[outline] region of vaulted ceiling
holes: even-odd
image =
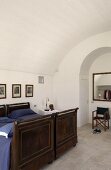
[[[58,66],[62,60],[71,49],[79,43],[85,39],[93,35],[111,30],[111,0],[0,0],[0,61],[0,69],[12,70],[30,72],[40,74],[53,74],[57,70]]]

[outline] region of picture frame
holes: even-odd
[[[33,97],[33,85],[28,85],[28,83],[25,87],[25,96],[28,97]]]
[[[6,97],[6,84],[0,84],[0,99],[5,99]]]
[[[38,76],[38,83],[40,84],[44,84],[44,76]]]
[[[12,84],[12,98],[20,98],[21,96],[21,84]]]

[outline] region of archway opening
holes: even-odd
[[[87,55],[84,60],[82,64],[80,69],[79,80],[79,87],[80,91],[79,95],[80,111],[81,115],[80,116],[80,124],[81,126],[87,124],[89,121],[90,123],[89,116],[89,111],[90,113],[89,104],[89,71],[91,67],[91,66],[95,61],[98,58],[106,54],[111,53],[111,47],[103,47],[96,49]]]

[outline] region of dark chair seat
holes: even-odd
[[[107,108],[97,107],[97,110],[93,111],[92,114],[92,126],[93,130],[94,128],[99,126],[99,125],[103,127],[106,132],[106,129],[109,129],[109,118],[110,120],[109,109]]]

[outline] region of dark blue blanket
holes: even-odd
[[[42,116],[38,114],[33,114],[31,115],[27,115],[20,117],[19,117],[15,120],[21,121],[25,121],[38,118],[41,118]]]
[[[0,170],[9,170],[10,162],[10,146],[12,138],[11,137],[9,138],[3,137],[5,136],[0,136]],[[7,123],[11,123],[15,121],[12,119],[7,118],[9,117],[0,117],[0,127],[1,127],[7,124]]]
[[[0,123],[6,123],[4,124],[9,123],[11,123],[15,121],[15,119],[7,118],[9,117],[0,117]]]
[[[12,138],[7,138],[0,136],[0,170],[9,170],[10,162],[10,146]]]

